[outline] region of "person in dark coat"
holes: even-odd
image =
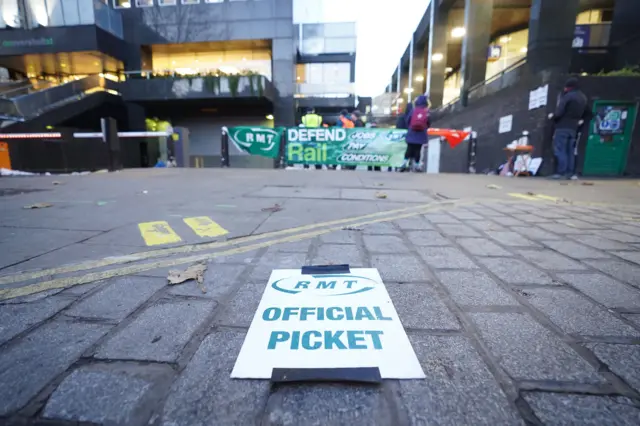
[[[405,124],[407,129],[407,133],[405,139],[407,143],[407,149],[405,153],[405,159],[402,167],[402,171],[406,171],[410,165],[412,159],[414,170],[420,170],[421,168],[420,160],[423,146],[428,143],[427,130],[430,125],[430,121],[428,115],[429,104],[428,99],[425,95],[422,95],[417,98],[412,108],[410,103],[405,114]],[[427,114],[426,120],[426,128],[423,130],[415,130],[411,122],[415,109],[425,110]]]
[[[588,107],[588,101],[583,92],[579,90],[577,79],[572,77],[567,80],[563,93],[558,102],[555,114],[550,114],[550,118],[555,121],[555,130],[553,138],[553,144],[554,154],[556,158],[556,173],[551,178],[558,179],[565,177],[570,179],[574,173],[575,165],[575,159],[574,152],[576,144],[576,138],[578,130],[581,124],[590,118],[590,111]]]

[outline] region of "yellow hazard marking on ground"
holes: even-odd
[[[210,218],[205,216],[199,217],[192,217],[183,219],[186,224],[200,237],[207,237],[211,238],[221,236],[229,233],[228,231],[222,227],[217,223]]]
[[[0,278],[0,285],[2,285],[68,273],[76,272],[105,267],[117,264],[125,264],[149,259],[221,248],[233,245],[250,242],[313,229],[342,224],[346,225],[353,221],[362,220],[389,215],[397,214],[408,211],[416,211],[419,215],[422,211],[431,210],[434,206],[449,205],[455,205],[459,201],[445,201],[398,209],[385,211],[359,216],[307,225],[260,234],[237,238],[233,240],[175,247],[135,253],[130,255],[106,257],[100,260],[90,261],[54,268],[37,271],[19,273]]]
[[[534,197],[536,196],[525,195],[527,194],[513,193],[509,193],[508,195],[512,197],[519,198],[531,201],[538,201],[541,199]]]
[[[175,243],[182,241],[180,237],[169,225],[166,221],[158,221],[154,222],[139,223],[138,225],[141,234],[145,242],[148,246],[151,246]]]
[[[551,201],[560,201],[561,199],[557,197],[554,197],[541,194],[537,194],[536,197],[544,200]]]
[[[190,256],[179,258],[171,258],[148,263],[132,265],[120,268],[115,268],[110,270],[90,273],[80,276],[59,278],[20,287],[0,290],[0,300],[10,299],[59,288],[65,288],[126,275],[131,275],[150,270],[206,261],[219,257],[243,253],[278,244],[294,242],[341,230],[344,229],[344,225],[329,227],[315,231],[296,234],[282,238],[269,240],[245,246],[238,247],[223,251]],[[451,205],[466,205],[475,203],[470,201],[455,203],[449,201],[445,204],[435,204],[430,207],[404,214],[397,214],[377,219],[360,221],[356,220],[348,224],[349,227],[356,228],[376,223],[387,222],[412,217],[423,214],[427,211],[434,211],[442,209]]]

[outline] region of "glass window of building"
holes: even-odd
[[[488,79],[500,73],[516,63],[526,57],[527,53],[528,39],[528,31],[527,29],[504,35],[491,41],[491,45],[499,48],[494,50],[500,54],[489,59],[486,70],[485,79]]]
[[[222,3],[225,1],[223,0],[205,0],[205,3]]]
[[[181,1],[183,5],[187,5],[198,4],[200,3],[200,0],[183,0]]]
[[[154,3],[154,1],[152,0],[135,0],[136,2],[136,7],[153,7]]]
[[[131,8],[131,4],[130,0],[113,0],[114,8]]]
[[[177,4],[177,0],[158,0],[158,4],[161,6],[174,6]]]
[[[347,23],[330,23],[324,24],[324,37],[336,37],[338,38],[343,37],[348,37],[352,38],[356,37],[356,25],[352,21]]]

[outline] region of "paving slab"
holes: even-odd
[[[566,257],[551,250],[537,249],[539,250],[518,250],[518,253],[529,262],[534,264],[538,267],[542,269],[560,271],[585,270],[588,268],[579,262]]]
[[[319,237],[323,243],[338,244],[355,244],[356,240],[356,235],[359,231],[340,230],[342,231],[338,231],[324,234]]]
[[[584,345],[593,351],[600,360],[604,363],[616,374],[621,377],[637,391],[640,392],[640,371],[638,367],[640,364],[640,346],[636,345],[611,344],[597,343],[591,343]]]
[[[414,245],[419,246],[447,246],[452,245],[450,241],[437,231],[417,231],[408,233],[408,238]]]
[[[11,339],[20,333],[56,314],[74,301],[73,299],[62,297],[51,296],[47,298],[29,303],[13,304],[6,304],[0,305],[0,345]]]
[[[430,284],[423,283],[421,284],[386,284],[387,289],[402,323],[405,328],[415,329],[458,330],[460,326],[455,316],[451,313]]]
[[[636,290],[609,277],[601,274],[557,274],[558,279],[572,286],[598,302],[609,308],[619,308],[638,309],[640,312],[640,290]]]
[[[324,244],[319,246],[315,255],[311,260],[311,264],[316,265],[347,264],[353,267],[360,267],[364,264],[363,255],[355,244],[351,245],[337,244]]]
[[[460,305],[514,305],[518,303],[507,293],[499,287],[497,283],[486,274],[479,272],[457,271],[442,271],[435,273],[438,278],[447,288],[453,300]]]
[[[475,263],[460,250],[453,247],[420,247],[418,251],[421,256],[430,267],[437,269],[477,269],[478,267]]]
[[[78,317],[91,318],[99,318],[117,320],[122,320],[159,290],[167,285],[165,280],[159,278],[141,277],[119,277],[100,284],[102,288],[85,299],[76,304],[69,309],[65,311],[65,315]]]
[[[523,314],[507,313],[470,313],[471,318],[478,328],[483,339],[488,345],[493,355],[512,378],[534,380],[543,380],[574,381],[584,383],[601,383],[604,379],[598,375],[595,369],[556,336],[529,317]]]
[[[529,404],[538,418],[546,425],[552,426],[569,425],[600,426],[630,426],[637,425],[640,421],[640,410],[634,402],[628,398],[546,393],[524,393],[524,398]]]
[[[489,240],[485,238],[460,238],[456,240],[464,249],[473,255],[478,256],[512,256],[513,254]]]
[[[586,260],[585,263],[620,280],[628,283],[636,287],[640,288],[640,266],[633,265],[623,261],[607,260]]]
[[[400,380],[400,397],[409,417],[409,423],[413,425],[435,424],[442,425],[520,425],[525,424],[517,412],[508,402],[506,397],[479,355],[465,336],[432,336],[414,333],[409,333],[409,338],[428,380]]]
[[[503,228],[502,226],[490,220],[487,219],[483,220],[465,220],[464,223],[469,226],[475,229],[483,231],[497,231]]]
[[[567,238],[562,235],[547,231],[534,226],[529,226],[525,227],[521,226],[515,226],[510,228],[511,230],[518,233],[523,236],[531,240],[539,241],[544,240],[559,240]]]
[[[487,235],[499,243],[505,246],[510,247],[538,247],[539,245],[532,241],[515,232],[509,231],[487,231]]]
[[[224,307],[220,315],[215,321],[219,324],[240,327],[249,327],[263,294],[268,280],[261,284],[249,284],[251,283],[242,284],[237,291]]]
[[[484,258],[480,257],[476,259],[484,265],[494,274],[503,281],[507,283],[516,285],[523,284],[536,284],[555,285],[554,281],[550,276],[527,263],[518,259],[504,258]]]
[[[185,369],[171,388],[161,418],[161,424],[168,426],[246,425],[259,423],[269,395],[270,383],[266,380],[236,380],[229,378],[245,336],[244,332],[222,330],[218,330],[205,338]]]
[[[414,217],[399,219],[393,222],[401,229],[412,231],[416,230],[421,231],[434,229],[432,224],[423,217],[419,216]]]
[[[365,266],[377,268],[382,278],[385,283],[390,283],[394,282],[399,283],[422,282],[432,281],[433,277],[425,266],[423,261],[410,254],[404,255],[372,255],[370,263]]]
[[[377,222],[372,224],[362,225],[362,233],[366,235],[396,235],[400,234],[400,230],[394,226],[394,224],[390,222]]]
[[[56,321],[44,325],[35,330],[26,338],[21,339],[18,343],[0,352],[0,415],[7,415],[21,408],[54,378],[62,373],[87,349],[106,333],[111,327],[110,325]]]
[[[484,218],[483,217],[474,212],[468,210],[462,209],[454,209],[449,212],[451,215],[459,219],[466,220],[481,220]]]
[[[586,259],[606,259],[612,257],[606,253],[581,244],[569,241],[546,241],[542,243],[548,247],[565,255],[579,260]]]
[[[248,265],[225,264],[216,264],[210,263],[206,272],[205,272],[203,285],[206,291],[204,294],[195,281],[191,280],[181,284],[171,286],[168,293],[174,295],[200,297],[210,298],[219,302],[225,299],[228,294],[238,285],[238,277],[247,269]]]
[[[370,253],[387,253],[391,254],[404,253],[408,253],[409,249],[401,238],[396,236],[380,236],[366,235],[363,237],[365,246]]]
[[[640,332],[612,315],[608,310],[591,302],[582,296],[572,291],[562,288],[539,288],[527,290],[527,300],[535,307],[546,315],[565,332],[570,334],[592,336],[638,336]]]
[[[614,252],[611,252],[611,253],[628,261],[636,264],[640,265],[640,252],[638,251],[618,251]]]
[[[97,349],[95,357],[102,359],[127,359],[166,362],[172,362],[176,361],[191,336],[213,311],[216,305],[214,301],[200,301],[190,300],[154,304],[145,310],[129,324],[111,337]]]
[[[633,248],[628,245],[618,242],[601,236],[588,234],[582,235],[575,235],[571,236],[572,239],[577,241],[581,243],[600,250],[629,250]]]
[[[109,368],[84,367],[74,371],[62,381],[48,400],[43,413],[43,418],[83,422],[90,422],[107,425],[133,425],[145,423],[150,414],[150,410],[143,407],[153,399],[149,396],[154,384],[152,379],[141,374],[138,377],[125,369],[110,365]],[[138,367],[148,373],[159,369],[157,365],[149,367]]]
[[[423,216],[431,223],[434,224],[460,224],[461,222],[457,219],[451,216],[444,213],[428,213]]]
[[[480,235],[477,231],[470,227],[466,225],[462,224],[439,224],[438,227],[443,234],[453,237],[479,237]]]

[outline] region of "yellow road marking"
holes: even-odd
[[[229,233],[227,230],[223,228],[217,223],[210,218],[205,216],[199,217],[183,218],[184,222],[200,237],[207,237],[211,238],[221,236]]]
[[[516,193],[508,193],[509,196],[523,199],[531,201],[539,201],[539,199],[533,196],[528,195],[524,194]]]
[[[0,300],[5,300],[54,289],[70,287],[120,276],[135,274],[149,270],[175,266],[209,260],[219,257],[243,253],[278,244],[298,241],[311,238],[328,233],[340,230],[345,226],[341,225],[310,232],[293,235],[278,239],[266,241],[250,245],[235,248],[224,251],[184,257],[175,259],[170,259],[113,269],[106,271],[89,273],[82,276],[60,278],[20,287],[0,290]],[[419,215],[423,213],[425,209],[409,213],[365,221],[350,223],[349,227],[358,227],[383,222],[387,222]],[[449,202],[444,205],[433,205],[425,210],[438,210],[447,206]],[[472,200],[455,204],[460,205],[473,204]]]
[[[147,222],[138,224],[141,234],[146,244],[150,246],[174,243],[182,241],[179,235],[175,233],[166,221],[157,221],[155,222]]]
[[[542,199],[550,201],[556,201],[560,200],[560,198],[549,196],[541,194],[537,194],[536,197]]]
[[[352,221],[361,220],[414,210],[421,212],[435,205],[456,203],[451,200],[440,202],[386,211],[348,218],[324,222],[244,237],[238,238],[228,241],[191,245],[141,252],[129,255],[108,257],[95,261],[91,261],[65,266],[30,272],[25,272],[0,278],[0,285],[8,284],[56,275],[110,266],[116,264],[130,263],[147,259],[179,254],[210,250],[263,239],[334,225],[347,224]]]

